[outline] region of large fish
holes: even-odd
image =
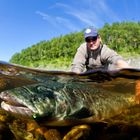
[[[78,74],[66,72],[57,72],[43,71],[32,69],[24,68],[12,65],[10,65],[10,69],[12,68],[15,73],[8,72],[9,64],[2,64],[0,68],[3,75],[8,75],[11,77],[23,78],[37,82],[23,85],[22,86],[14,87],[8,90],[2,89],[4,90],[0,93],[1,103],[1,108],[8,111],[20,114],[31,117],[38,120],[44,120],[49,125],[64,125],[80,123],[88,122],[101,121],[109,118],[114,116],[131,107],[136,104],[135,99],[135,84],[136,80],[140,79],[140,69],[124,69],[116,71],[103,71],[99,70]]]

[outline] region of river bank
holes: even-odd
[[[131,57],[126,59],[126,60],[130,66],[137,68],[140,68],[140,56],[138,57]]]

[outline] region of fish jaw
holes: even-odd
[[[16,106],[10,105],[8,104],[3,101],[1,103],[1,108],[9,112],[15,113],[18,114],[16,113],[26,116],[31,117],[33,113],[29,108],[20,106]]]

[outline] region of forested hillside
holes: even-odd
[[[21,52],[14,54],[11,59],[10,62],[31,67],[38,67],[50,69],[65,69],[69,67],[71,63],[75,53],[77,49],[82,42],[84,42],[83,31],[80,32],[70,33],[66,35],[46,41],[42,41],[21,51]],[[113,23],[112,25],[106,24],[105,24],[103,28],[99,29],[98,29],[100,34],[102,38],[103,43],[107,44],[108,46],[124,56],[135,55],[136,55],[140,54],[140,23],[138,22],[123,22],[121,23]]]

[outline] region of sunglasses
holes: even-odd
[[[89,43],[89,42],[94,41],[96,41],[98,37],[98,36],[94,37],[89,37],[85,38],[85,41]]]

